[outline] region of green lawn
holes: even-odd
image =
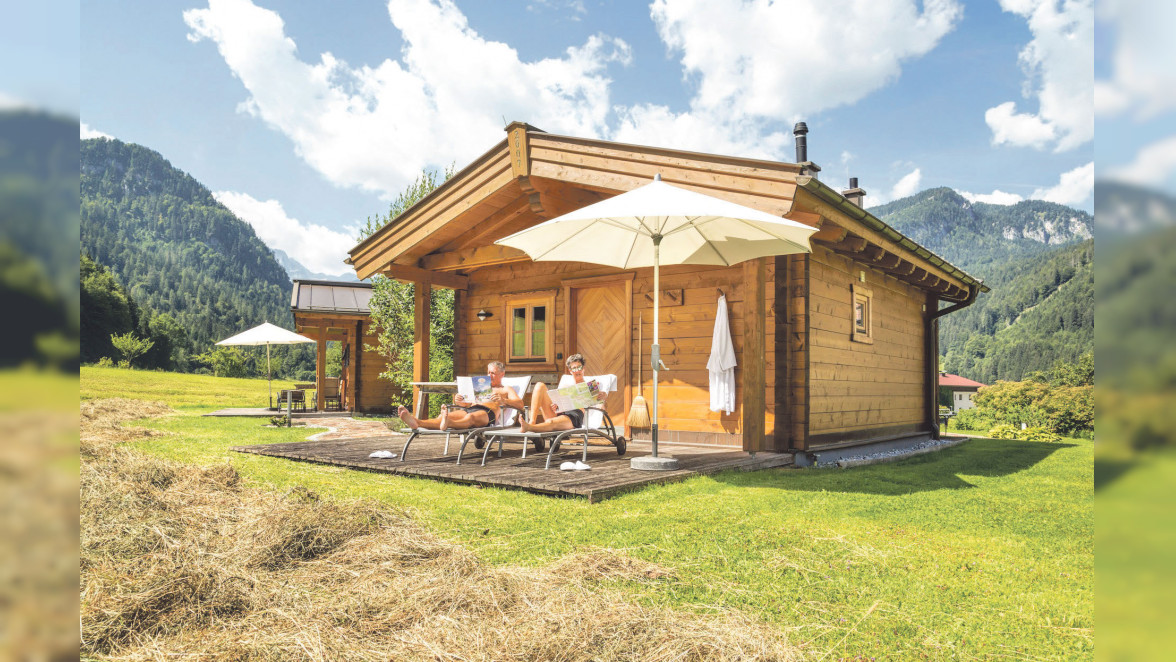
[[[676,569],[673,583],[618,585],[643,602],[693,610],[739,609],[785,627],[800,627],[798,638],[829,658],[929,659],[966,658],[1066,659],[1093,658],[1094,533],[1091,441],[1073,441],[1059,445],[979,439],[902,462],[844,470],[780,470],[722,474],[644,490],[596,504],[361,472],[229,452],[230,445],[302,440],[308,431],[264,428],[261,419],[203,419],[194,413],[235,404],[265,392],[265,382],[83,367],[82,398],[118,396],[166,401],[183,413],[141,424],[175,434],[148,438],[139,445],[145,451],[196,464],[231,462],[251,483],[283,489],[296,485],[339,498],[365,496],[407,508],[441,535],[464,544],[489,563],[544,564],[577,549],[605,546]]]

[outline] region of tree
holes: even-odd
[[[111,342],[114,348],[121,354],[123,358],[120,362],[120,367],[125,367],[129,368],[133,367],[134,361],[149,350],[150,350],[154,343],[150,340],[136,337],[132,331],[121,335],[111,335]]]
[[[366,348],[380,353],[387,362],[387,369],[379,376],[394,383],[400,392],[411,391],[414,332],[414,293],[416,285],[397,282],[382,276],[372,278],[373,290],[370,302],[371,318],[377,330],[377,344]],[[453,291],[433,289],[430,293],[431,310],[429,371],[431,381],[448,381],[453,379],[454,303]],[[362,241],[425,197],[453,175],[456,169],[451,165],[442,173],[426,170],[393,201],[386,216],[369,217],[366,226],[360,230],[358,240]]]
[[[198,360],[205,364],[212,370],[214,375],[220,377],[244,377],[248,375],[247,357],[238,347],[217,347],[197,357]]]

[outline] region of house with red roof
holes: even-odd
[[[985,384],[962,377],[958,375],[941,372],[938,380],[941,393],[945,393],[950,396],[952,412],[957,413],[962,410],[975,407],[972,397],[980,388],[986,386]]]

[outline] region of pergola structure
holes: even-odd
[[[294,280],[291,305],[297,331],[316,341],[316,409],[324,409],[324,385],[326,378],[326,354],[328,341],[341,341],[345,359],[342,374],[338,376],[342,409],[348,411],[390,411],[392,404],[393,393],[389,383],[375,378],[383,368],[383,359],[377,354],[364,349],[364,344],[375,344],[374,333],[371,328],[369,301],[372,295],[372,284],[361,282],[343,282],[312,280]]]

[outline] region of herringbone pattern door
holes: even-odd
[[[626,287],[621,283],[607,285],[577,288],[571,290],[573,301],[573,331],[572,346],[569,353],[582,353],[586,360],[586,375],[615,374],[618,379],[618,388],[610,394],[604,406],[616,425],[623,426],[627,415],[624,388],[628,378],[629,328],[627,310],[629,303],[626,299]]]

